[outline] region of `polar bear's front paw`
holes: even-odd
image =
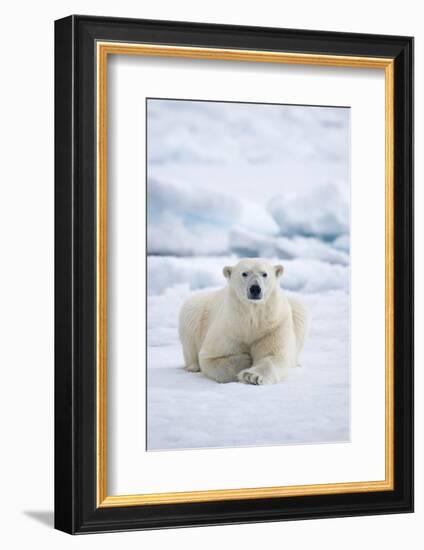
[[[238,380],[243,383],[257,385],[273,384],[277,383],[285,378],[285,370],[276,368],[272,363],[268,362],[267,363],[257,364],[249,368],[242,370],[238,375]]]
[[[191,372],[193,373],[200,372],[200,368],[198,364],[197,363],[193,363],[189,365],[184,367],[184,370],[187,372]]]
[[[264,376],[256,371],[253,367],[242,371],[238,374],[238,378],[239,382],[245,383],[245,384],[260,385],[267,383]]]

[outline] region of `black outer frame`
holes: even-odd
[[[413,511],[413,37],[358,34],[300,30],[82,16],[73,15],[55,22],[55,527],[71,534],[128,530],[379,514]],[[96,40],[293,52],[372,57],[386,57],[395,59],[395,161],[394,165],[395,219],[395,399],[395,491],[179,504],[96,508],[96,167],[95,44]]]

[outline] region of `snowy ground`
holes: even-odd
[[[148,109],[148,444],[149,450],[329,442],[341,442],[349,439],[349,112],[345,109],[149,100]],[[253,256],[284,264],[285,270],[281,283],[285,290],[302,298],[309,306],[312,318],[311,330],[302,358],[302,368],[291,369],[288,381],[275,386],[250,386],[234,383],[222,385],[206,379],[203,374],[185,373],[177,330],[178,311],[183,301],[190,293],[223,285],[222,267]]]

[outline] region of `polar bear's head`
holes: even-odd
[[[234,291],[240,300],[252,303],[258,303],[265,302],[272,293],[279,285],[278,280],[282,275],[284,268],[280,265],[272,265],[265,260],[258,258],[244,259],[240,261],[234,266],[225,266],[223,269],[223,274],[229,281],[230,288]]]

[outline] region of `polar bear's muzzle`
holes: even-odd
[[[253,300],[261,300],[263,295],[261,286],[256,281],[249,285],[248,290],[248,299]]]

